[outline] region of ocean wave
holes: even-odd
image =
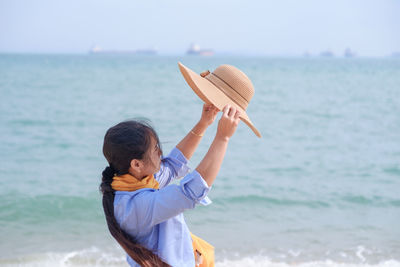
[[[341,200],[350,204],[360,205],[369,206],[384,207],[388,207],[392,206],[396,207],[400,206],[400,200],[396,199],[384,199],[383,197],[377,196],[371,196],[369,197],[361,195],[357,195],[353,194],[354,195],[348,195],[341,197]]]
[[[256,195],[243,195],[241,196],[235,196],[227,198],[217,198],[213,199],[213,202],[219,204],[224,204],[228,203],[233,204],[260,204],[274,206],[300,206],[312,208],[329,207],[330,205],[329,203],[317,200],[307,200],[281,199],[271,197]]]
[[[255,205],[260,204],[271,207],[275,206],[298,207],[305,207],[314,209],[334,207],[335,206],[339,206],[343,207],[343,205],[350,206],[357,205],[361,206],[388,207],[400,207],[400,199],[393,199],[375,196],[369,197],[361,195],[351,195],[335,196],[333,199],[328,196],[323,200],[311,199],[305,200],[301,199],[275,198],[274,197],[251,194],[249,195],[242,195],[238,196],[213,198],[214,203],[223,205],[240,204],[250,204]]]
[[[109,266],[127,266],[124,252],[120,250],[106,251],[100,249],[96,247],[92,247],[87,249],[61,253],[51,252],[40,254],[21,256],[16,258],[0,259],[0,265],[4,267],[13,267],[17,266],[24,267],[47,267],[60,266],[85,267],[92,266],[96,267]],[[400,261],[389,259],[381,261],[377,263],[370,263],[362,262],[358,263],[340,262],[329,259],[316,261],[280,261],[272,260],[266,256],[249,256],[230,260],[226,259],[222,260],[216,260],[215,267],[241,267],[245,266],[270,267],[400,267]]]
[[[246,257],[241,259],[232,261],[228,260],[221,261],[216,263],[216,267],[241,267],[246,266],[269,267],[400,267],[400,262],[395,260],[390,259],[375,264],[359,263],[352,263],[336,262],[328,259],[324,261],[298,262],[284,262],[272,261],[268,258],[264,257]]]
[[[38,223],[43,221],[48,222],[51,220],[67,220],[72,218],[75,220],[89,220],[102,216],[101,204],[93,198],[78,196],[52,195],[26,196],[4,195],[0,197],[0,221],[17,222],[34,222]]]
[[[9,123],[14,126],[47,126],[51,125],[51,122],[49,120],[37,119],[13,119],[15,120],[10,120]]]
[[[15,258],[0,259],[0,266],[7,267],[12,267],[16,266],[25,267],[39,267],[70,266],[79,267],[94,266],[98,267],[105,266],[126,266],[126,261],[122,253],[118,254],[114,252],[101,250],[96,247],[91,247],[91,248],[80,250],[63,253],[50,252],[41,254],[35,254],[22,256]]]

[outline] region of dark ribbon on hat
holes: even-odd
[[[208,80],[209,81],[220,90],[236,104],[244,110],[246,110],[248,104],[248,100],[246,99],[231,86],[222,79],[215,74],[210,72],[209,70],[208,70],[201,73],[200,76]],[[232,98],[230,96],[232,92],[237,96],[239,96],[239,99],[243,100],[243,102]],[[222,86],[222,84],[226,85],[227,86],[231,89],[230,92]],[[217,81],[222,82],[221,86],[217,84]],[[212,79],[215,77],[217,79]],[[238,103],[241,102],[243,103]]]

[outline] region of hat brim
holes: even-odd
[[[245,110],[243,109],[228,97],[228,96],[212,83],[208,80],[202,77],[193,71],[182,64],[183,63],[178,62],[179,67],[182,74],[184,78],[189,85],[198,96],[206,103],[211,103],[220,110],[221,110],[228,104],[235,107],[236,109],[240,111],[240,119],[251,128],[251,130],[257,135],[255,136],[261,137],[260,133],[255,127],[248,116]]]

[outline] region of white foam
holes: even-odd
[[[363,255],[363,252],[365,252],[365,248],[362,246],[358,246],[357,249],[356,254],[359,259],[363,262],[365,262],[366,259],[365,258]]]
[[[227,260],[216,262],[216,267],[242,267],[246,266],[267,267],[400,267],[400,262],[395,260],[387,260],[376,264],[358,263],[352,263],[336,262],[329,260],[322,261],[302,262],[282,262],[272,261],[268,258],[264,257],[247,257],[237,260]]]
[[[18,266],[23,267],[87,267],[92,266],[96,267],[111,266],[128,266],[126,261],[124,252],[119,249],[105,251],[96,247],[64,253],[56,253],[52,252],[34,255],[28,255],[16,258],[6,259],[0,259],[0,266],[9,267],[14,267]],[[359,246],[357,253],[360,263],[351,263],[339,262],[327,259],[323,261],[312,261],[304,262],[286,259],[285,257],[278,261],[272,260],[266,256],[260,256],[244,257],[239,259],[227,260],[218,260],[215,265],[217,267],[245,267],[249,266],[264,267],[400,267],[400,261],[390,259],[374,264],[366,263],[363,254],[365,250]],[[295,255],[300,254],[300,251],[291,251]]]
[[[69,266],[80,267],[97,266],[95,267],[108,266],[126,266],[126,259],[124,253],[106,252],[95,247],[91,247],[91,248],[63,253],[58,253],[50,252],[42,254],[28,255],[16,258],[0,259],[0,265],[6,267],[12,267],[16,266],[27,267],[52,267],[56,266],[65,267]]]

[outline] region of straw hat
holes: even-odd
[[[241,113],[240,117],[242,121],[248,125],[258,137],[262,137],[260,133],[255,127],[246,113],[246,109],[250,101],[254,94],[254,89],[250,80],[243,72],[231,65],[220,65],[214,72],[206,71],[199,75],[179,62],[178,63],[180,70],[186,81],[196,94],[206,103],[211,103],[219,109],[222,110],[225,105],[229,104],[237,108]]]

